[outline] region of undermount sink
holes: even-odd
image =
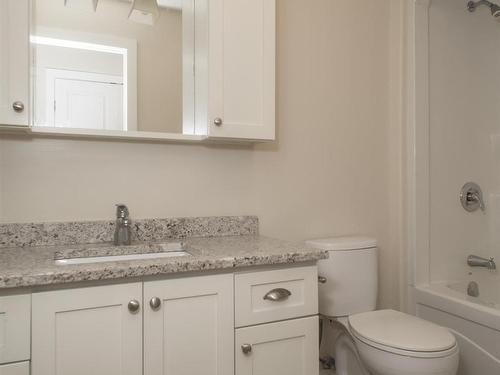
[[[121,261],[144,260],[152,259],[167,258],[190,256],[191,254],[187,252],[185,244],[181,242],[171,242],[167,243],[147,244],[141,244],[126,246],[119,246],[97,247],[72,249],[56,252],[54,257],[56,265],[71,265]]]

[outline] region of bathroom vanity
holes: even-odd
[[[219,237],[188,237],[181,240],[188,255],[159,258],[86,263],[86,259],[95,258],[100,249],[109,249],[109,225],[80,223],[44,225],[18,224],[13,237],[15,225],[0,225],[0,244],[10,245],[0,251],[0,375],[102,374],[131,375],[181,374],[245,375],[256,374],[311,375],[318,372],[318,278],[316,261],[328,257],[327,252],[259,236],[255,220],[246,218],[219,218],[190,222],[145,221],[136,223],[140,239],[151,240],[186,232]],[[57,258],[79,259],[80,264],[57,264]],[[83,237],[92,238],[95,243],[84,245],[76,244]],[[14,244],[21,245],[43,243],[48,246],[10,246]],[[124,247],[119,247],[112,256],[123,255]]]

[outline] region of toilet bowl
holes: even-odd
[[[455,375],[458,367],[459,351],[455,338],[447,329],[413,316],[392,310],[380,310],[356,315],[349,317],[349,331],[353,338],[361,360],[372,375],[421,375],[427,374],[438,375]]]
[[[330,259],[319,261],[318,266],[319,274],[325,282],[319,286],[319,308],[323,321],[323,337],[320,351],[323,356],[330,356],[334,358],[337,375],[456,375],[459,357],[459,349],[454,336],[447,329],[414,316],[391,310],[375,310],[377,294],[377,255],[376,240],[364,237],[342,237],[307,241],[308,246],[329,251]]]

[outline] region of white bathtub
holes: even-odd
[[[500,295],[498,277],[492,278],[488,276],[476,275],[474,279],[470,279],[462,282],[454,282],[434,284],[414,288],[414,296],[416,304],[416,312],[418,316],[451,329],[457,338],[460,348],[461,357],[458,375],[500,375]],[[468,283],[473,280],[479,283],[480,297],[471,297],[467,295],[467,289]]]

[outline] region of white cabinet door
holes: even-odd
[[[19,362],[21,363],[17,363],[2,365],[0,367],[0,375],[28,375],[30,374],[29,369],[30,369],[29,362]]]
[[[232,375],[234,371],[234,332],[233,303],[233,275],[214,275],[162,281],[145,282],[144,287],[144,375]],[[154,298],[158,298],[161,304],[153,308],[150,301]]]
[[[29,0],[0,0],[0,126],[5,125],[12,125],[29,126],[29,106],[30,102],[29,95],[29,54]],[[13,104],[17,102],[22,103],[24,110],[14,111]]]
[[[276,0],[209,0],[209,68],[208,107],[209,136],[216,138],[275,140],[275,77],[276,33]],[[216,123],[218,119],[222,120],[221,124]]]
[[[28,293],[23,295],[16,295],[0,297],[0,363],[16,362],[30,359],[30,327],[31,297]]]
[[[237,329],[235,347],[236,375],[318,375],[318,317],[306,318]]]
[[[32,297],[32,375],[142,375],[142,305],[135,313],[129,310],[129,301],[142,302],[142,283],[94,287],[34,293]]]

